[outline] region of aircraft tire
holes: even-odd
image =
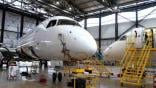
[[[58,73],[53,73],[52,78],[54,84],[56,82],[57,74]]]
[[[61,82],[62,80],[62,73],[60,71],[58,74],[58,81]]]

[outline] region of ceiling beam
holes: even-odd
[[[96,7],[101,6],[103,7],[103,5],[99,4],[95,5],[93,5],[82,8],[85,9],[89,9],[93,7],[94,7],[98,8]]]
[[[74,17],[75,16],[74,13],[71,12],[66,10],[63,10],[57,6],[51,3],[49,4],[49,3],[44,2],[42,0],[36,1],[35,4],[38,4],[41,5],[41,6],[44,5],[44,7],[47,7],[47,8],[49,9],[49,8],[52,8],[58,10],[60,13],[66,14],[66,15],[73,16]],[[48,8],[48,7],[50,7]]]
[[[83,14],[85,14],[85,12],[77,5],[70,0],[65,0],[67,3],[73,7],[78,10]]]
[[[134,3],[136,3],[136,0],[132,1],[131,1],[123,3],[122,4],[118,3],[118,6],[122,6],[127,5]],[[94,9],[94,10],[87,11],[87,13],[90,13],[103,10],[107,9],[107,7],[103,7],[103,8]],[[137,2],[146,1],[150,1],[148,0],[137,0]],[[100,1],[102,0],[97,0]]]
[[[19,0],[14,0],[8,3],[6,4],[12,4],[17,1]]]
[[[110,7],[108,3],[107,1],[106,3],[107,0],[104,0],[105,1],[104,3],[103,0],[99,0],[95,0],[104,6],[105,7]]]
[[[89,1],[84,1],[77,4],[80,6],[91,2],[93,1],[87,0]]]
[[[154,2],[148,2],[150,3],[145,2],[147,3],[138,4],[138,6],[134,5],[136,6],[126,7],[120,8],[120,12],[124,12],[135,11],[137,6],[138,10],[141,10],[155,6],[156,6],[156,1],[152,1]],[[109,11],[105,11],[107,12],[102,12],[102,16],[105,16],[113,14],[113,12]],[[94,13],[96,14],[89,15],[86,17],[90,18],[94,17],[98,17],[99,13]]]
[[[39,14],[32,13],[28,11],[17,8],[12,6],[8,4],[6,4],[0,3],[0,9],[5,9],[7,11],[12,12],[18,14],[19,14],[32,18],[42,20],[47,19],[39,13]]]

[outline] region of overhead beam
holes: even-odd
[[[85,2],[78,3],[78,5],[81,5],[79,6],[92,2],[89,0],[87,1],[83,1]]]
[[[110,7],[108,4],[107,0],[104,0],[107,2],[103,2],[102,0],[95,0],[104,6],[105,7]]]
[[[40,1],[36,1],[35,4],[43,5],[49,9],[50,8],[56,9],[57,10],[61,13],[63,13],[67,15],[72,16],[73,16],[74,18],[75,14],[69,11],[65,10],[62,9],[53,4],[49,3],[51,4],[41,1],[41,0]]]
[[[77,5],[70,0],[65,0],[68,4],[77,9],[83,14],[85,14],[85,12]]]
[[[3,9],[1,10],[6,9],[4,10],[8,11],[18,14],[23,14],[25,16],[36,19],[38,16],[38,19],[43,20],[46,18],[40,15],[42,14],[37,14],[26,11],[12,6],[7,4],[0,3],[0,9]]]
[[[96,9],[88,11],[86,12],[88,13],[92,13],[93,12],[100,11],[108,9],[108,7],[104,7]],[[129,5],[137,2],[135,1],[136,0],[132,1],[120,4],[119,2],[118,5],[119,7],[122,6],[126,5],[124,6]],[[147,0],[137,0],[138,2],[145,1],[149,1]]]
[[[14,0],[8,3],[6,4],[12,4],[17,1],[19,0]]]
[[[82,9],[86,9],[99,6],[104,6],[100,4],[96,4],[98,5],[93,5],[85,7]]]
[[[132,6],[120,8],[120,12],[124,12],[135,11],[137,6],[138,8],[138,10],[142,10],[150,7],[156,6],[156,1],[152,1],[148,3],[146,3],[138,4],[138,6],[134,5],[136,6]],[[110,15],[113,14],[111,11],[105,11],[104,13],[103,11],[101,15],[104,16]],[[91,15],[86,16],[89,18],[91,18],[98,17],[99,12]],[[99,10],[100,10],[100,9],[99,8]]]

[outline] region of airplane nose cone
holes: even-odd
[[[107,47],[103,52],[103,55],[107,58],[113,56],[111,55],[113,51],[111,46]]]
[[[81,28],[82,29],[79,28],[77,29],[72,30],[74,40],[71,45],[70,48],[71,46],[71,50],[77,54],[77,56],[91,56],[95,54],[97,50],[97,45],[95,40],[89,32]]]
[[[96,53],[97,49],[97,45],[95,40],[91,35],[89,36],[85,36],[84,41],[83,39],[84,47],[85,49],[86,47],[86,52],[88,52],[88,54],[92,55]]]
[[[121,60],[124,54],[125,48],[126,47],[125,44],[126,46],[125,41],[117,41],[115,42],[105,49],[103,53],[105,58],[104,59],[114,60],[117,59],[119,60],[120,58]]]
[[[92,35],[87,32],[83,32],[83,33],[80,37],[79,35],[80,41],[79,39],[80,44],[77,46],[81,46],[82,53],[83,52],[84,52],[89,55],[94,55],[96,53],[97,49],[97,45],[95,40],[92,36]]]

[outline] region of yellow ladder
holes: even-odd
[[[129,59],[127,63],[127,61],[123,62],[126,63],[124,67],[124,70],[122,72],[123,75],[120,80],[121,84],[129,84],[133,85],[142,86],[142,79],[144,75],[145,71],[145,68],[148,61],[150,57],[150,50],[152,47],[152,39],[153,38],[149,37],[146,42],[143,48],[141,49],[129,49],[128,52],[132,52],[130,58],[124,57],[127,59]]]
[[[131,57],[132,54],[133,56],[135,52],[129,50],[132,49],[134,47],[134,43],[128,43],[128,45],[125,51],[125,53],[120,63],[120,65],[122,68],[123,70],[129,61]],[[134,49],[135,51],[135,48]]]
[[[122,68],[123,70],[129,61],[131,57],[132,54],[133,56],[134,52],[129,50],[133,48],[135,50],[134,46],[135,38],[132,36],[128,37],[127,38],[126,43],[126,47],[124,55],[121,61],[120,60],[120,65]]]

